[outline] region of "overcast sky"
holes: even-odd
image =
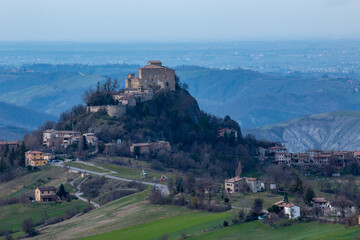
[[[101,41],[122,42],[214,41],[311,39],[360,38],[360,0],[129,0],[125,1],[121,0],[0,0],[0,41],[86,41],[97,42]]]

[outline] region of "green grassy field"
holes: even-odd
[[[346,228],[345,226],[336,224],[322,224],[313,222],[297,224],[288,227],[272,228],[258,221],[253,222],[236,225],[200,234],[189,239],[208,240],[213,240],[218,239],[227,240],[234,239],[245,240],[249,239],[284,240],[290,239],[293,240],[333,240],[337,239],[346,240],[358,239],[355,237],[360,237],[360,227],[358,226]]]
[[[246,208],[251,208],[251,207],[253,203],[256,198],[260,198],[264,201],[263,206],[266,209],[272,205],[274,203],[278,201],[283,200],[284,196],[283,195],[266,192],[261,192],[257,193],[247,193],[246,195],[240,194],[233,194],[230,198],[231,204],[234,206]],[[289,196],[288,195],[289,200],[293,202],[293,197]]]
[[[148,223],[130,227],[126,228],[103,234],[92,236],[83,239],[106,239],[110,240],[115,239],[122,239],[126,240],[135,239],[141,240],[142,239],[157,239],[166,233],[170,239],[174,239],[179,238],[182,232],[189,234],[193,234],[222,224],[224,220],[228,218],[230,214],[228,212],[222,213],[217,213],[198,212],[194,213],[187,214],[187,221],[185,221],[184,215],[182,215]]]
[[[0,184],[0,197],[3,198],[15,197],[20,195],[24,193],[31,193],[39,186],[54,186],[58,187],[62,183],[66,182],[68,178],[72,178],[72,179],[76,178],[79,174],[70,173],[64,168],[55,167],[49,166],[45,166],[39,170],[32,172],[24,172],[11,181]]]
[[[70,202],[65,201],[58,203],[40,203],[16,204],[4,206],[0,206],[0,228],[3,230],[11,230],[17,233],[13,236],[16,237],[24,235],[21,229],[22,221],[27,218],[31,218],[34,222],[38,222],[42,219],[42,215],[46,212],[48,217],[52,217],[59,216],[65,214],[68,210],[72,209],[76,209],[81,210],[87,206],[87,204],[78,200],[74,200]]]
[[[140,174],[142,170],[139,169],[122,166],[117,165],[113,164],[101,163],[95,163],[98,165],[106,169],[112,170],[113,171],[117,173],[115,175],[120,177],[137,180],[143,180],[147,179],[148,181],[152,181],[155,176],[157,178],[155,179],[159,179],[160,178],[162,174],[151,171],[146,170],[147,174],[148,174],[146,178]]]
[[[75,239],[113,232],[119,238],[118,234],[126,233],[130,229],[136,229],[140,226],[144,228],[140,230],[139,234],[146,230],[149,234],[153,234],[160,236],[167,232],[173,236],[179,236],[185,227],[187,232],[195,233],[221,223],[226,218],[231,217],[231,212],[222,213],[218,214],[188,210],[189,218],[188,223],[185,223],[184,218],[185,211],[183,207],[164,205],[154,205],[150,204],[145,200],[149,193],[149,189],[114,201],[91,211],[88,213],[79,217],[47,227],[41,234],[33,239]],[[154,225],[158,228],[158,232],[150,233]],[[132,239],[139,239],[144,235],[140,235]],[[168,222],[170,223],[165,227],[161,227]]]
[[[73,167],[78,168],[85,169],[85,170],[97,172],[102,173],[106,173],[109,172],[100,168],[98,168],[94,166],[87,165],[79,162],[66,162],[64,165]]]

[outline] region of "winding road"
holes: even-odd
[[[119,177],[107,174],[108,173],[101,173],[84,169],[78,168],[76,167],[66,166],[62,163],[64,162],[60,162],[56,163],[53,163],[50,165],[55,166],[62,167],[66,168],[80,172],[85,172],[96,175],[103,176],[107,178],[121,181],[130,182],[134,182],[142,184],[156,187],[160,190],[162,195],[164,196],[168,196],[169,195],[169,191],[166,185],[155,183],[148,182],[130,179]]]

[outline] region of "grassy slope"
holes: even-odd
[[[157,236],[161,236],[173,226],[181,223],[181,219],[184,220],[184,208],[175,206],[151,205],[145,200],[149,190],[143,192],[131,195],[112,202],[94,210],[82,216],[65,222],[50,226],[43,231],[41,235],[38,236],[34,239],[76,239],[93,235],[115,231],[115,235],[119,238],[117,230],[120,234],[126,232],[134,226],[134,230],[138,226],[143,226],[148,232],[152,225],[159,227]],[[221,221],[231,213],[211,214],[188,210],[189,214],[196,220],[195,224],[191,221],[187,227],[193,231],[197,231],[196,223],[197,224],[209,224],[202,227],[206,228],[210,225],[217,224]],[[167,228],[160,227],[174,217],[170,222]],[[180,228],[176,235],[178,235],[183,228]],[[208,220],[208,216],[213,216]]]
[[[5,206],[0,206],[0,229],[8,229],[16,232],[13,237],[18,237],[23,235],[21,228],[22,221],[27,218],[32,218],[35,222],[41,220],[41,216],[45,210],[50,218],[64,214],[71,209],[77,208],[82,209],[88,204],[77,200],[69,202],[53,203],[38,203],[16,204]],[[44,166],[40,170],[29,173],[23,172],[13,180],[5,183],[0,184],[0,197],[3,198],[15,197],[25,193],[32,195],[36,187],[41,186],[54,186],[58,187],[63,182],[67,191],[71,191],[72,190],[66,182],[68,178],[75,178],[79,174],[69,173],[66,169],[62,168],[49,166]]]
[[[36,187],[43,185],[50,186],[54,186],[58,187],[61,183],[65,182],[69,178],[75,178],[79,174],[69,173],[66,169],[62,168],[49,166],[45,166],[39,170],[29,173],[23,172],[21,176],[17,176],[14,180],[4,183],[0,184],[0,197],[3,198],[18,196],[23,193],[30,192],[34,191]]]
[[[65,214],[68,210],[73,209],[77,209],[81,210],[87,206],[87,204],[79,200],[74,200],[70,202],[64,201],[60,203],[38,203],[20,204],[16,204],[5,206],[0,206],[0,223],[1,229],[7,229],[16,232],[14,236],[20,236],[24,235],[21,229],[21,225],[24,219],[31,218],[35,222],[39,222],[42,218],[42,214],[46,211],[49,217],[53,217],[58,216]]]
[[[200,234],[190,239],[204,239],[208,240],[223,239],[223,240],[230,239],[255,239],[278,240],[284,239],[301,240],[314,240],[347,239],[352,240],[356,236],[360,236],[360,227],[358,226],[347,228],[341,225],[333,224],[307,223],[296,224],[289,227],[272,228],[258,221],[248,223],[230,226],[230,227]]]

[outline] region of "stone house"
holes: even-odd
[[[38,202],[48,202],[55,201],[57,200],[56,189],[56,188],[52,186],[53,187],[39,187],[35,189],[35,200]]]
[[[130,147],[130,151],[133,155],[135,151],[137,151],[138,148],[139,154],[147,154],[160,150],[170,151],[171,149],[171,147],[170,142],[164,141],[156,141],[158,142],[144,143],[136,143],[131,145]]]

